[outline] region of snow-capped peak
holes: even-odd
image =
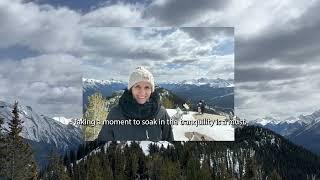
[[[233,87],[234,85],[233,81],[231,80],[226,80],[219,78],[215,79],[201,78],[200,78],[198,79],[185,80],[178,82],[174,83],[172,82],[169,84],[173,84],[190,85],[195,85],[199,86],[204,85],[210,85],[208,86],[218,88],[225,87]]]
[[[188,80],[178,81],[172,82],[174,81],[169,81],[165,83],[159,83],[162,84],[168,84],[187,85],[194,85],[199,86],[204,85],[208,85],[211,87],[215,88],[234,87],[234,81],[229,79],[227,80],[219,78],[215,79],[201,78],[198,79],[194,79]],[[93,86],[105,85],[118,84],[126,84],[128,83],[120,80],[111,79],[109,80],[100,80],[96,79],[82,78],[83,83],[85,87],[88,86],[92,87]]]
[[[285,122],[289,124],[296,123],[297,122],[301,122],[299,118],[291,116],[291,117],[286,118],[283,122]]]
[[[300,120],[308,124],[313,124],[319,122],[320,122],[320,110],[318,110],[309,115],[300,115],[299,118]]]
[[[91,86],[98,85],[98,84],[101,85],[109,85],[113,83],[124,83],[123,81],[119,80],[112,79],[108,80],[102,80],[94,79],[86,78],[82,78],[83,83]]]
[[[140,147],[141,147],[145,155],[149,155],[149,145],[153,143],[159,147],[160,148],[163,144],[164,148],[166,148],[169,146],[167,145],[172,146],[174,145],[167,141],[159,141],[155,142],[149,141],[141,141],[139,142],[138,142]],[[130,144],[130,142],[126,142],[129,144]]]
[[[72,118],[58,117],[55,117],[51,118],[62,123],[63,124],[67,125],[71,122]]]
[[[268,124],[278,124],[282,121],[280,121],[270,116],[266,116],[268,117],[260,118],[259,118],[251,122],[251,123],[256,124],[260,124],[264,126]]]
[[[268,124],[273,124],[273,125],[277,124],[281,124],[285,123],[289,124],[298,123],[302,125],[303,124],[314,124],[318,122],[320,122],[320,110],[318,110],[309,115],[301,115],[297,117],[293,117],[293,116],[287,118],[283,120],[278,120],[272,117],[259,118],[250,122],[252,124],[260,124],[264,126]]]

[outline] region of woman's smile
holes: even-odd
[[[151,85],[150,83],[145,81],[143,81],[136,83],[132,88],[132,94],[134,98],[137,102],[137,103],[142,104],[146,103],[149,99],[151,94]]]

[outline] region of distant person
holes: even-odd
[[[200,100],[197,105],[197,110],[199,114],[202,114],[202,110],[201,109],[202,105],[202,101]]]
[[[201,110],[201,114],[203,114],[204,113],[206,104],[205,104],[204,100],[201,100],[201,107],[200,105]]]
[[[165,108],[161,105],[159,93],[155,89],[153,74],[143,67],[137,67],[134,72],[132,72],[129,78],[128,86],[121,97],[120,96],[119,102],[116,106],[111,109],[107,117],[107,121],[110,120],[121,120],[134,119],[139,121],[156,119],[157,120],[166,120],[171,119],[167,112]],[[104,124],[100,132],[98,137],[98,141],[123,140],[145,140],[160,141],[158,140],[173,141],[173,136],[172,127],[168,125],[110,125]]]

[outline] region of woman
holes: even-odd
[[[107,120],[132,120],[139,121],[141,125],[134,125],[133,123],[130,125],[103,125],[98,137],[98,140],[102,141],[119,140],[150,140],[155,141],[164,140],[169,141],[173,140],[173,136],[172,129],[170,125],[160,125],[159,123],[156,125],[142,125],[141,121],[148,120],[164,120],[165,122],[170,119],[170,118],[165,108],[161,106],[159,94],[155,89],[154,80],[153,76],[148,70],[143,67],[138,67],[131,74],[129,78],[128,88],[124,92],[122,96],[120,97],[118,105],[117,105],[111,109],[108,115]]]

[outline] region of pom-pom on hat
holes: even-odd
[[[151,85],[151,91],[154,92],[155,87],[154,82],[154,78],[151,72],[149,71],[145,68],[141,66],[140,66],[136,68],[135,71],[132,72],[129,78],[128,89],[129,90],[135,84],[142,81],[149,82]]]

